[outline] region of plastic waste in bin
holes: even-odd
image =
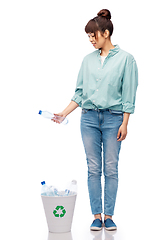
[[[70,191],[70,195],[66,195],[65,191],[58,192],[59,195],[53,196],[51,196],[41,195],[45,213],[46,218],[49,231],[54,233],[67,232],[71,231],[71,229],[73,217],[77,192]]]

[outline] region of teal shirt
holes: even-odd
[[[91,53],[84,57],[78,76],[75,93],[72,99],[74,101],[81,107],[87,109],[108,109],[126,112],[130,113],[134,113],[135,105],[136,91],[138,84],[138,71],[136,62],[133,56],[129,53],[121,49],[120,49],[119,45],[114,45],[115,49],[110,49],[109,53],[104,62],[102,67],[101,60],[101,55],[100,57],[101,50],[97,50]]]

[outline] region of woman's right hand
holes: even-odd
[[[52,121],[60,124],[65,118],[66,117],[62,112],[57,114],[54,113],[54,116],[52,120],[51,118]]]
[[[69,114],[79,106],[76,102],[72,101],[71,101],[69,105],[60,113],[56,114],[54,114],[54,116],[52,120],[53,121],[60,124],[66,117],[68,114]],[[59,115],[59,119],[58,117]]]

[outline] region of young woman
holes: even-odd
[[[88,168],[88,186],[91,209],[94,216],[94,220],[90,228],[92,230],[102,230],[102,195],[101,176],[103,171],[105,183],[104,188],[104,222],[106,230],[116,230],[117,228],[112,219],[113,217],[118,185],[118,164],[121,141],[125,139],[127,134],[127,127],[130,114],[134,113],[136,91],[138,83],[138,72],[136,62],[133,56],[120,48],[119,45],[113,45],[110,38],[113,32],[113,25],[111,21],[111,15],[109,10],[103,9],[98,14],[98,16],[90,20],[86,25],[85,30],[88,35],[90,41],[96,50],[86,56],[83,60],[78,76],[75,93],[69,105],[60,113],[54,115],[59,115],[65,117],[79,106],[82,107],[81,124],[81,130],[82,138],[85,150]],[[56,118],[52,120],[57,122]]]

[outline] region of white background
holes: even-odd
[[[0,123],[0,132],[1,144],[0,157],[1,165],[0,170],[1,190],[0,203],[1,233],[4,240],[12,238],[23,239],[36,239],[45,240],[49,239],[46,222],[40,195],[40,182],[44,180],[49,184],[53,184],[63,188],[68,181],[74,179],[78,180],[78,193],[71,235],[68,239],[116,239],[130,240],[145,239],[164,239],[165,233],[166,196],[165,191],[166,176],[165,171],[165,133],[165,63],[166,47],[165,22],[166,22],[164,1],[160,0],[156,1],[144,0],[137,1],[125,0],[85,1],[19,0],[12,1],[2,0],[0,4]],[[135,114],[130,117],[127,139],[122,143],[119,166],[119,186],[114,219],[119,229],[113,237],[104,232],[97,236],[90,234],[89,227],[93,219],[89,204],[87,185],[87,169],[85,156],[80,133],[80,122],[81,108],[77,109],[68,116],[69,122],[66,126],[56,124],[38,115],[38,110],[46,110],[56,113],[61,112],[69,103],[74,93],[78,73],[83,57],[94,50],[89,41],[84,29],[88,21],[97,15],[98,11],[106,7],[111,11],[114,28],[112,43],[117,44],[124,50],[132,54],[136,60],[139,72],[139,85],[137,93]]]

